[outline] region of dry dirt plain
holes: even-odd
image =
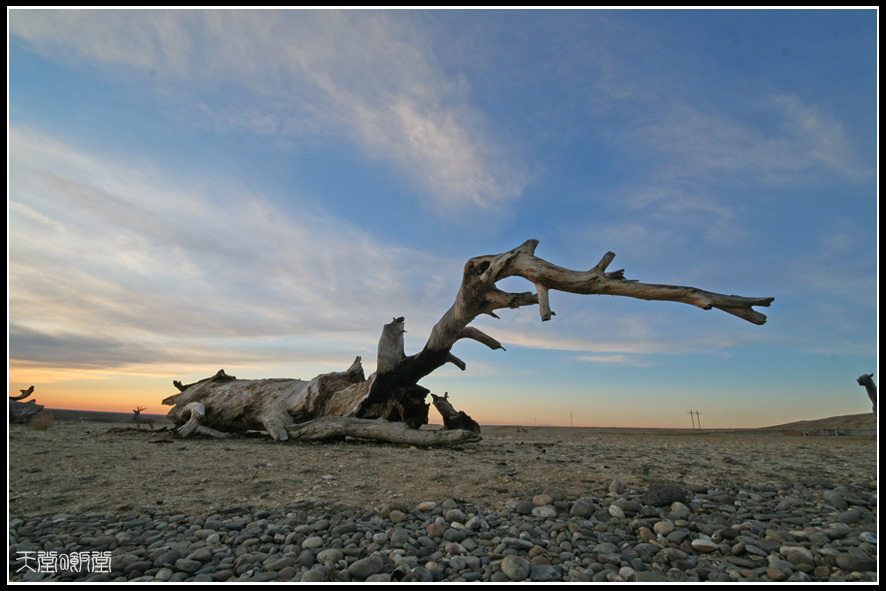
[[[764,483],[796,483],[827,486],[877,481],[877,444],[874,438],[756,437],[721,435],[677,435],[649,432],[530,427],[523,433],[512,427],[485,427],[482,442],[447,448],[426,448],[358,441],[323,443],[278,443],[258,438],[179,440],[167,430],[151,432],[123,423],[58,422],[46,431],[37,431],[24,424],[9,426],[9,512],[16,515],[124,511],[151,506],[163,511],[199,514],[238,507],[254,510],[310,506],[377,509],[395,498],[410,504],[451,498],[491,507],[528,498],[549,487],[561,488],[568,496],[605,495],[610,482],[618,478],[630,487],[669,482],[691,489],[710,486],[726,489]]]

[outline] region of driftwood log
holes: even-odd
[[[16,396],[9,396],[9,419],[11,423],[18,424],[27,423],[34,416],[43,410],[44,406],[37,404],[33,399],[23,403],[22,400],[30,396],[34,391],[33,385],[26,389],[20,390],[21,394]]]
[[[453,346],[461,339],[472,339],[494,349],[505,349],[499,341],[469,324],[482,313],[497,318],[496,310],[538,305],[542,322],[554,317],[549,294],[552,289],[578,294],[601,294],[686,303],[707,310],[715,308],[762,326],[767,319],[754,306],[769,306],[773,298],[753,298],[709,292],[692,287],[638,283],[624,278],[623,271],[606,271],[615,255],[609,251],[590,271],[578,271],[562,268],[535,256],[537,241],[531,240],[504,254],[474,257],[465,264],[462,283],[454,303],[432,329],[425,346],[418,353],[407,356],[404,349],[405,320],[401,316],[383,327],[377,350],[377,371],[366,379],[359,356],[347,371],[322,374],[310,380],[285,379],[239,380],[220,371],[214,376],[189,385],[173,382],[180,392],[162,401],[173,407],[167,415],[178,425],[178,432],[185,437],[196,431],[233,433],[263,429],[275,440],[355,436],[420,445],[442,445],[479,439],[479,425],[463,412],[455,410],[446,394],[432,398],[444,421],[444,433],[431,436],[428,430],[417,431],[428,422],[429,403],[425,402],[429,392],[418,381],[449,362],[464,370],[467,364],[452,353]],[[508,277],[522,277],[534,285],[535,292],[510,293],[500,290],[495,284]]]
[[[857,383],[865,388],[872,403],[872,412],[876,414],[877,410],[877,388],[873,380],[873,373],[869,374],[863,374],[857,379]]]

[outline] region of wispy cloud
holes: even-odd
[[[585,362],[616,365],[637,366],[644,367],[651,364],[647,361],[639,357],[619,354],[611,355],[585,355],[576,357],[577,360]]]
[[[782,127],[786,141],[797,162],[797,167],[807,173],[812,173],[820,169],[847,179],[852,182],[866,182],[873,179],[874,171],[860,162],[856,151],[843,125],[835,118],[826,114],[817,106],[808,104],[795,95],[784,94],[771,97],[772,108],[783,115]],[[813,179],[818,175],[810,174]]]
[[[772,95],[758,103],[754,117],[765,116],[765,121],[775,123],[774,127],[766,130],[738,117],[696,107],[684,102],[658,106],[656,120],[639,128],[637,132],[642,141],[661,155],[674,178],[712,181],[724,174],[740,173],[747,178],[747,183],[779,184],[784,183],[809,182],[824,173],[836,175],[857,182],[872,179],[872,171],[864,169],[853,152],[848,136],[840,123],[798,97],[790,95]]]
[[[619,235],[634,230],[650,236],[659,232],[656,227],[669,228],[670,239],[680,242],[702,240],[711,245],[736,246],[746,240],[749,230],[744,219],[749,208],[767,206],[753,195],[762,187],[769,196],[775,188],[792,190],[835,179],[852,184],[869,182],[874,175],[856,156],[847,135],[839,122],[793,96],[778,95],[763,102],[764,120],[776,120],[776,125],[767,131],[733,116],[704,111],[686,104],[650,106],[649,122],[638,127],[630,136],[639,153],[650,155],[645,168],[634,181],[619,188],[605,199],[614,199],[630,215],[627,229],[620,225],[612,230]],[[740,199],[735,197],[736,189],[744,194]]]
[[[305,214],[294,220],[260,196],[237,184],[180,177],[149,166],[102,158],[31,130],[13,127],[10,132],[10,325],[15,359],[81,357],[75,353],[105,347],[101,362],[114,366],[108,356],[126,364],[137,358],[168,359],[168,351],[192,349],[191,357],[200,358],[201,339],[264,339],[266,350],[274,350],[273,340],[311,334],[324,343],[351,335],[371,345],[383,321],[403,313],[403,301],[416,310],[445,310],[447,294],[440,293],[434,274],[460,265],[439,257],[385,245],[345,222]],[[281,358],[286,354],[280,346],[275,351]]]
[[[472,107],[455,84],[435,64],[433,50],[407,13],[310,11],[17,11],[10,15],[11,34],[42,53],[104,67],[122,67],[153,76],[156,91],[164,94],[168,101],[188,111],[188,119],[200,114],[216,125],[231,125],[251,133],[291,139],[317,131],[348,138],[374,160],[391,162],[423,192],[434,210],[451,213],[461,208],[491,208],[519,197],[526,183],[521,167],[484,133],[485,117]],[[222,102],[210,100],[205,92],[229,89]]]

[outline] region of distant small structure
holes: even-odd
[[[133,415],[132,420],[140,427],[141,424],[146,424],[149,426],[150,430],[154,430],[154,417],[144,417],[140,414],[145,408],[141,407],[137,407],[137,409],[133,409]]]
[[[865,388],[872,403],[873,411],[876,415],[877,409],[877,388],[873,380],[873,373],[861,375],[857,380],[857,383]]]

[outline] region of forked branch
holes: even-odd
[[[530,240],[504,254],[473,257],[465,266],[462,285],[455,302],[433,329],[425,349],[432,351],[448,350],[459,339],[469,337],[478,339],[467,325],[480,314],[493,314],[496,309],[518,307],[537,304],[543,321],[549,320],[555,315],[550,305],[549,291],[554,290],[586,295],[594,294],[624,296],[647,300],[671,301],[690,304],[706,310],[716,308],[758,325],[765,324],[766,316],[752,308],[759,306],[768,307],[774,298],[755,298],[715,293],[692,287],[641,283],[637,281],[625,279],[623,270],[608,272],[607,268],[616,254],[607,252],[596,266],[586,272],[562,268],[534,255],[538,240]],[[508,277],[521,277],[534,284],[537,292],[511,293],[503,292],[496,287],[497,282]],[[482,335],[490,342],[498,343],[487,335]]]

